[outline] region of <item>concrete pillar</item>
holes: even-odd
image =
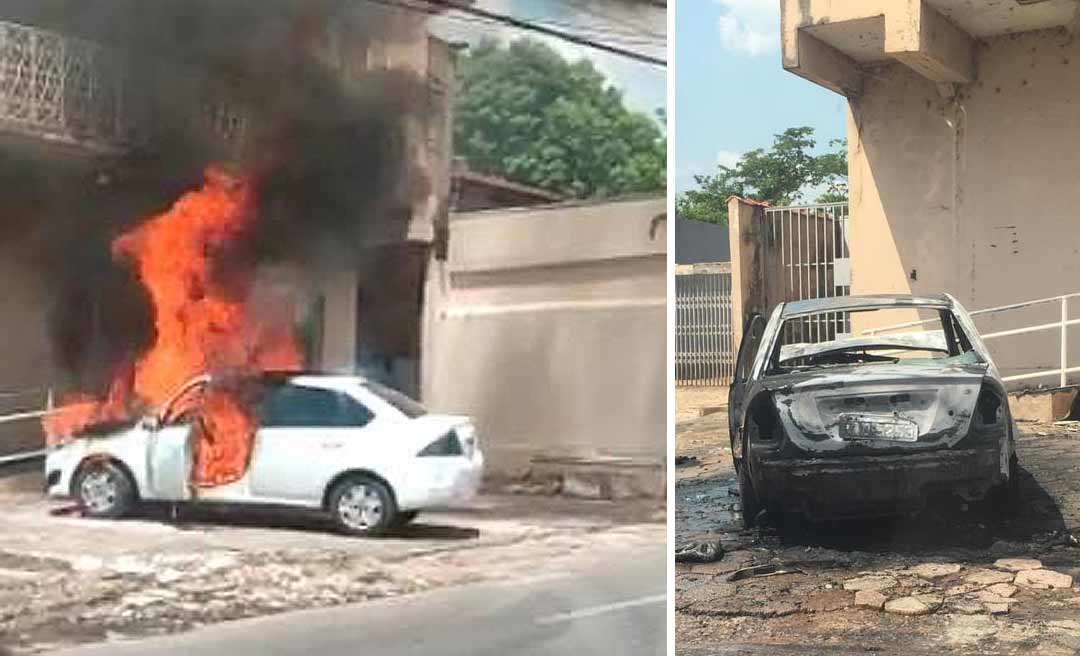
[[[764,209],[766,205],[732,196],[728,202],[728,215],[732,278],[732,322],[734,333],[733,343],[737,349],[741,341],[745,321],[753,314],[767,314],[780,299],[774,291],[770,291],[777,276],[771,275],[766,259],[769,248],[766,242]]]
[[[353,372],[355,367],[357,326],[359,320],[357,304],[358,274],[355,270],[344,269],[326,273],[321,286],[325,299],[325,308],[323,336],[322,368],[327,371]]]

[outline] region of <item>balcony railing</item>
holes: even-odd
[[[0,21],[0,130],[98,150],[115,150],[131,145],[142,131],[128,114],[122,60],[116,52],[96,44],[37,28]]]

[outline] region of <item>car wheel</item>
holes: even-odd
[[[136,496],[134,484],[124,470],[112,462],[101,461],[84,465],[80,470],[75,482],[74,489],[82,510],[87,516],[101,518],[114,518],[122,516],[128,512],[134,504]]]
[[[737,467],[737,474],[740,497],[740,503],[742,524],[744,528],[749,529],[754,527],[756,519],[762,508],[750,481],[747,463],[744,458]]]
[[[393,497],[386,485],[372,478],[358,476],[349,478],[336,485],[330,496],[330,509],[338,526],[347,533],[355,535],[377,535],[394,526],[398,515]]]

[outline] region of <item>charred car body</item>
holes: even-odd
[[[951,296],[882,295],[825,298],[780,304],[767,322],[757,314],[746,323],[729,400],[731,446],[741,494],[744,526],[753,526],[762,510],[802,514],[812,519],[833,519],[919,513],[936,493],[955,494],[968,501],[987,499],[1007,510],[1014,500],[1016,480],[1015,429],[1000,376],[968,313]],[[855,332],[851,328],[872,325],[880,328]]]

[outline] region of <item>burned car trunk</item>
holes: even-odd
[[[935,493],[952,494],[972,502],[989,496],[1006,501],[1015,482],[1014,429],[1001,379],[964,309],[952,297],[868,296],[800,301],[779,306],[762,331],[749,330],[739,357],[730,401],[732,449],[739,477],[745,525],[752,525],[761,509],[800,513],[814,519],[918,513]],[[910,319],[889,325],[889,315]]]

